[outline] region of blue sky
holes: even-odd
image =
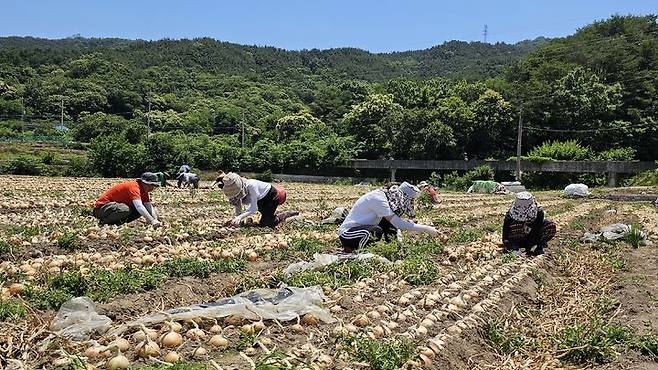
[[[594,21],[604,19],[614,14],[658,14],[658,0],[464,0],[460,1],[424,0],[332,0],[238,0],[234,1],[204,0],[0,0],[0,36],[31,36],[51,38],[62,38],[77,34],[87,37],[111,37],[147,39],[209,37],[241,44],[274,46],[287,49],[356,47],[376,52],[401,51],[427,48],[450,40],[481,41],[484,24],[488,25],[489,33],[488,42],[515,42],[540,36],[555,37],[574,33],[578,28]]]

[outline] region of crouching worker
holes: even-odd
[[[389,188],[382,188],[366,193],[358,199],[339,228],[338,235],[345,252],[350,253],[357,249],[362,248],[373,240],[380,240],[383,236],[387,241],[397,236],[398,229],[419,232],[424,232],[434,237],[438,236],[438,231],[433,227],[402,220],[400,216],[404,214],[414,216],[413,200],[419,196],[421,191],[416,187],[404,181],[400,186],[395,185]]]
[[[197,174],[189,172],[183,172],[185,173],[180,173],[177,178],[178,182],[178,188],[184,187],[186,188],[190,186],[192,186],[196,190],[199,186],[200,177]]]
[[[261,215],[259,226],[273,228],[290,217],[298,215],[300,213],[289,211],[276,214],[276,210],[278,206],[284,204],[286,197],[286,191],[282,188],[278,189],[272,185],[268,183],[253,179],[246,179],[235,173],[229,173],[222,176],[221,182],[217,183],[228,198],[230,203],[235,207],[235,216],[229,224],[234,227],[239,227],[242,220],[254,214],[258,211]],[[248,205],[248,209],[242,213],[242,205]]]
[[[551,221],[545,219],[544,211],[538,205],[533,195],[528,192],[521,192],[516,194],[516,197],[510,209],[505,216],[503,227],[503,243],[506,250],[520,254],[520,248],[524,248],[527,255],[539,255],[543,254],[549,240],[550,240],[556,235],[556,225]]]
[[[148,223],[155,227],[161,226],[156,210],[150,199],[149,193],[160,185],[157,175],[153,173],[147,172],[142,174],[139,179],[128,181],[114,185],[102,194],[95,204],[93,215],[99,220],[99,224],[104,225],[118,225],[131,222],[142,216],[146,219]]]

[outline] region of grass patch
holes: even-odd
[[[512,251],[508,251],[504,253],[503,252],[501,259],[503,263],[508,263],[516,261],[519,257]]]
[[[449,243],[464,243],[476,241],[481,239],[484,235],[483,231],[476,228],[472,228],[462,228],[457,231],[451,235],[449,239]]]
[[[454,227],[461,225],[461,221],[458,220],[454,218],[447,218],[439,217],[433,219],[433,224],[437,226]]]
[[[376,260],[346,260],[346,261],[335,263],[319,270],[301,272],[289,278],[281,277],[281,280],[287,284],[298,287],[308,287],[317,285],[334,290],[340,287],[352,284],[364,278],[370,277],[376,272],[381,271],[387,267]]]
[[[26,237],[32,237],[40,234],[44,229],[38,226],[13,226],[7,231],[11,235],[22,235]]]
[[[601,364],[609,362],[616,356],[616,345],[629,345],[632,341],[633,336],[631,331],[624,327],[611,325],[607,326],[600,319],[595,319],[587,324],[575,324],[564,329],[557,339],[558,345],[558,350],[561,354],[562,360],[576,365],[597,364]]]
[[[409,340],[403,339],[397,340],[393,339],[379,340],[373,340],[361,337],[347,337],[343,339],[348,353],[357,360],[365,362],[369,364],[371,370],[387,370],[400,368],[403,364],[415,354],[416,344]]]
[[[626,242],[634,248],[639,248],[639,246],[643,244],[644,239],[643,234],[638,226],[634,225],[631,225],[628,233],[625,237]]]
[[[510,354],[524,348],[526,342],[524,337],[518,333],[512,330],[502,320],[497,319],[486,322],[482,330],[483,336],[498,353],[503,354]]]
[[[190,276],[200,278],[207,278],[213,273],[227,273],[244,271],[246,267],[246,260],[239,258],[233,258],[215,261],[202,261],[191,258],[185,259],[176,259],[167,261],[157,267],[163,274],[166,274],[172,277],[179,277]]]
[[[421,255],[414,255],[404,259],[398,267],[398,271],[407,282],[413,285],[425,285],[430,284],[436,280],[439,276],[439,271],[434,261]]]
[[[633,346],[635,348],[641,352],[644,355],[652,357],[654,361],[658,361],[658,335],[652,334],[646,334],[638,337],[635,342]]]
[[[286,354],[278,351],[274,351],[269,354],[255,361],[255,365],[254,370],[286,370],[291,368],[283,362],[288,359],[287,358]]]
[[[12,299],[4,301],[0,301],[0,321],[4,321],[8,319],[14,320],[22,318],[27,316],[27,311],[25,307],[19,302],[15,300]]]
[[[29,287],[26,294],[26,298],[32,307],[40,309],[57,309],[65,302],[73,297],[80,296],[86,296],[96,302],[105,302],[114,297],[121,294],[131,294],[156,289],[167,277],[178,277],[191,276],[199,278],[206,278],[213,273],[227,273],[244,271],[246,267],[246,261],[238,258],[217,261],[201,261],[193,259],[177,259],[168,261],[159,266],[149,269],[124,269],[115,271],[93,270],[86,276],[78,272],[67,272],[51,277],[47,277],[44,282],[45,288],[41,289]]]
[[[334,245],[333,243],[327,242],[314,237],[303,237],[294,239],[289,243],[287,248],[273,249],[268,252],[272,259],[285,259],[293,257],[297,257],[308,258],[312,256],[316,253],[333,249]]]
[[[57,243],[58,247],[67,250],[71,251],[75,250],[79,248],[79,238],[77,234],[70,232],[66,232],[57,239]]]
[[[437,255],[443,253],[445,247],[441,242],[436,239],[430,238],[422,238],[418,239],[408,239],[401,245],[395,241],[390,242],[380,241],[372,244],[367,247],[367,250],[372,253],[386,258],[391,261],[395,261],[403,259],[410,256],[422,255],[426,256],[431,255]]]
[[[0,253],[12,253],[14,249],[13,245],[10,243],[4,240],[0,240]]]

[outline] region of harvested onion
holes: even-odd
[[[181,345],[183,340],[182,336],[178,333],[174,331],[170,331],[170,332],[164,335],[161,340],[161,343],[164,347],[169,348],[173,348],[177,347]]]
[[[128,369],[130,365],[130,363],[128,359],[124,356],[120,354],[119,354],[107,362],[106,368],[109,370],[119,370]]]

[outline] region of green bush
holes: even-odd
[[[527,155],[527,157],[549,158],[553,160],[585,160],[590,159],[592,153],[588,147],[584,147],[574,140],[561,142],[557,141],[550,142],[546,142],[530,151]]]
[[[75,177],[93,177],[97,175],[97,172],[92,163],[87,157],[81,156],[77,156],[70,159],[68,165],[64,171],[64,176]]]
[[[658,186],[658,170],[651,171],[647,171],[639,174],[627,180],[624,184],[626,186]]]
[[[2,167],[2,172],[7,174],[22,175],[28,175],[37,176],[42,174],[45,172],[45,168],[39,159],[26,156],[19,156],[8,163]]]
[[[474,168],[466,172],[463,176],[459,176],[456,171],[453,172],[444,176],[443,183],[443,187],[459,191],[466,191],[472,184],[476,180],[494,180],[494,171],[487,165],[483,165]]]
[[[271,170],[267,170],[261,173],[257,174],[256,174],[255,178],[258,180],[266,182],[272,182],[273,180],[273,175]]]

